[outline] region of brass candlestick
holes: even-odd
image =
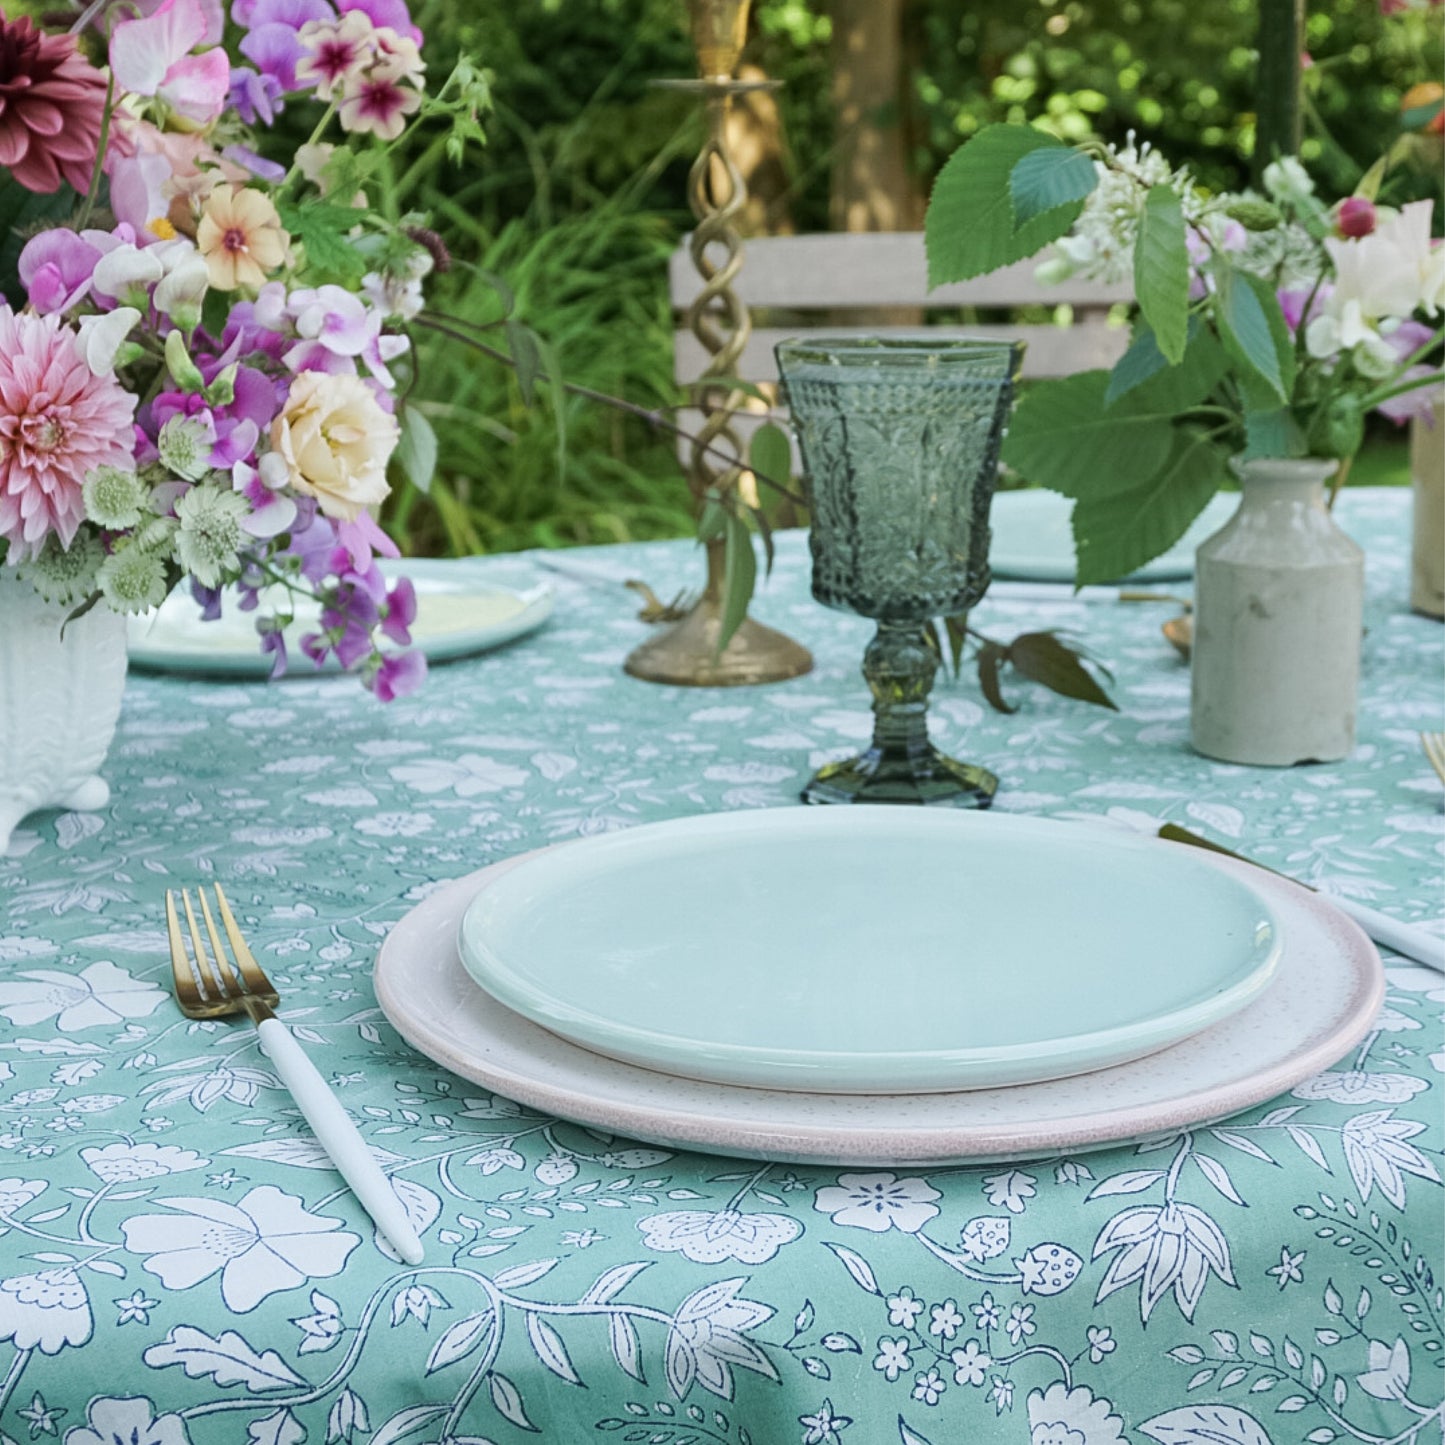
[[[706,106],[707,134],[689,175],[689,200],[696,222],[688,251],[704,285],[686,313],[688,325],[712,356],[694,393],[704,421],[691,446],[686,478],[698,507],[709,492],[724,493],[734,489],[744,468],[742,446],[731,424],[745,397],[741,391],[708,383],[708,378],[732,377],[752,329],[749,311],[731,287],[743,263],[743,245],[733,222],[747,200],[745,183],[727,145],[726,122],[734,95],[773,84],[733,79],[745,34],[750,0],[689,0],[692,34],[699,61],[700,79],[663,83],[701,95]],[[791,639],[747,616],[719,654],[725,587],[725,542],[720,538],[707,543],[707,582],[701,597],[681,620],[637,647],[624,662],[625,672],[644,680],[692,686],[726,686],[776,681],[806,673],[812,666],[811,654]]]

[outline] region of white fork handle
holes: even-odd
[[[1348,898],[1324,894],[1327,900],[1355,919],[1373,940],[1424,965],[1445,972],[1445,941],[1416,925],[1402,922]]]
[[[261,1045],[327,1154],[377,1226],[408,1265],[423,1262],[424,1250],[405,1210],[368,1145],[319,1071],[280,1019],[264,1018],[257,1026]]]

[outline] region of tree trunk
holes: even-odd
[[[903,0],[832,0],[833,29],[830,55],[835,126],[835,149],[831,182],[831,220],[835,231],[891,231],[916,229],[921,223],[924,200],[910,172],[901,116],[904,78],[901,28]]]
[[[833,230],[853,232],[901,231],[921,229],[925,199],[909,164],[905,127],[902,123],[906,80],[902,36],[903,0],[832,0],[831,64],[835,138],[830,197],[830,217]],[[869,313],[850,313],[852,324],[915,324],[921,316],[914,308],[879,308]]]

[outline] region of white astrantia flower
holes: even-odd
[[[96,589],[97,573],[105,555],[98,538],[88,531],[78,532],[69,548],[63,548],[52,538],[37,558],[24,565],[24,575],[43,599],[60,606],[70,607],[82,601]]]
[[[299,1199],[269,1184],[255,1187],[235,1204],[214,1198],[180,1197],[157,1200],[172,1213],[138,1215],[121,1224],[127,1250],[147,1256],[142,1265],[171,1290],[189,1289],[220,1272],[223,1303],[234,1313],[248,1313],[270,1295],[304,1285],[309,1279],[333,1277],[341,1272],[349,1255],[361,1243],[360,1236],[339,1228],[343,1220],[310,1214]]]
[[[162,426],[157,438],[157,448],[161,462],[169,471],[186,480],[197,481],[211,468],[209,460],[214,441],[213,428],[204,419],[177,414],[169,418]]]
[[[141,613],[160,606],[169,591],[164,561],[140,544],[120,547],[104,559],[97,571],[95,581],[109,607],[117,613]]]
[[[250,539],[240,525],[250,509],[246,498],[236,492],[208,486],[195,486],[177,502],[175,510],[180,526],[175,539],[176,555],[182,566],[204,586],[218,587],[226,574],[238,567],[238,551]]]
[[[145,485],[134,470],[107,465],[96,468],[88,474],[83,485],[83,498],[87,518],[98,526],[111,530],[129,529],[139,523],[147,498]]]

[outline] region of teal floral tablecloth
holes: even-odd
[[[1412,1444],[1442,1437],[1442,977],[1388,956],[1389,1005],[1356,1053],[1288,1094],[1219,1126],[1077,1156],[927,1172],[771,1166],[672,1151],[542,1118],[449,1075],[402,1044],[376,1008],[369,970],[387,929],[441,882],[523,850],[651,819],[790,803],[816,763],[854,748],[870,725],[858,667],[867,625],[811,603],[803,538],[789,535],[756,611],[815,649],[815,673],[772,688],[695,692],[633,682],[618,666],[642,633],[631,592],[557,579],[558,611],[545,631],[499,652],[437,668],[421,695],[382,709],[344,680],[301,678],[274,686],[133,675],[108,771],[115,797],[106,812],[33,817],[0,863],[0,1440],[89,1445],[471,1445],[612,1440],[660,1445],[1118,1445]],[[1408,493],[1360,491],[1342,499],[1344,523],[1367,546],[1369,603],[1359,745],[1344,764],[1275,771],[1213,765],[1187,748],[1187,672],[1158,632],[1167,607],[987,602],[975,620],[994,636],[1060,624],[1080,631],[1116,672],[1117,714],[1016,685],[1017,716],[988,712],[970,681],[941,686],[932,714],[939,740],[1001,774],[1000,810],[1148,824],[1177,819],[1321,886],[1441,929],[1442,803],[1416,734],[1442,725],[1442,626],[1407,612]],[[425,1265],[398,1264],[317,1151],[246,1024],[187,1022],[171,1002],[160,906],[167,885],[222,879],[297,1032],[375,1147],[425,1233]],[[606,549],[589,560],[670,594],[701,575],[690,545]],[[475,564],[501,577],[535,576],[512,557]]]

